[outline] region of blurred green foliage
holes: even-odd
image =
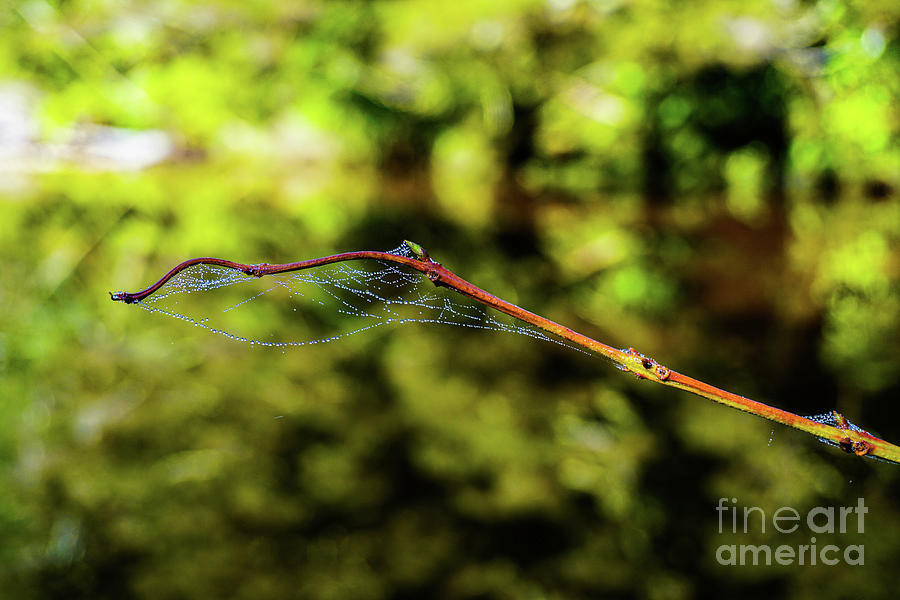
[[[136,2],[27,0],[0,9],[0,375],[0,590],[6,598],[690,598],[715,590],[716,597],[879,598],[893,590],[900,549],[897,468],[845,456],[800,434],[772,427],[751,417],[624,377],[597,361],[522,337],[415,326],[285,353],[251,349],[108,301],[107,290],[145,286],[179,260],[202,255],[272,263],[415,240],[459,274],[504,298],[618,346],[633,346],[678,370],[802,414],[837,409],[891,441],[900,440],[896,406],[900,368],[900,144],[900,4],[886,0],[635,2],[570,0],[485,2]],[[863,536],[819,536],[819,543],[866,544],[866,567],[722,567],[715,562],[718,497],[765,508],[852,505],[863,496],[870,510]],[[738,543],[809,544],[802,532],[739,538]],[[155,131],[163,152],[135,167],[149,139],[127,136]]]

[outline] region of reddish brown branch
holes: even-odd
[[[124,292],[110,293],[111,300],[129,303],[137,302],[152,294],[181,271],[194,265],[208,264],[226,267],[257,277],[306,269],[329,264],[356,260],[371,259],[400,264],[423,273],[436,285],[446,287],[491,307],[567,340],[583,348],[600,354],[618,364],[621,369],[632,373],[642,379],[648,379],[664,385],[678,388],[740,410],[807,432],[834,443],[847,452],[878,457],[900,464],[900,448],[868,433],[852,428],[840,414],[834,413],[837,427],[806,418],[717,388],[703,382],[673,371],[633,349],[620,350],[602,343],[490,294],[456,275],[435,261],[417,244],[406,242],[415,257],[407,257],[379,251],[356,251],[303,261],[277,265],[262,264],[250,265],[214,258],[197,258],[186,261],[173,268],[158,281],[144,290],[132,293]]]
[[[175,266],[155,283],[143,290],[134,293],[124,292],[110,293],[111,299],[115,301],[121,301],[129,304],[143,299],[155,292],[173,277],[183,270],[199,264],[217,265],[240,271],[248,275],[260,277],[267,275],[307,269],[328,264],[353,260],[368,259],[386,260],[405,265],[423,272],[427,272],[420,267],[420,261],[414,259],[388,253],[375,251],[356,251],[291,263],[276,265],[263,264],[249,265],[223,259],[206,257],[187,260]]]

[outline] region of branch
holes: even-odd
[[[448,288],[479,302],[569,341],[583,348],[602,355],[618,365],[620,369],[632,373],[639,378],[681,389],[714,401],[814,435],[837,445],[846,452],[862,456],[872,456],[900,464],[900,447],[852,427],[841,414],[833,412],[837,426],[821,423],[793,413],[725,391],[672,370],[631,348],[624,350],[617,349],[579,333],[544,317],[530,312],[491,294],[461,278],[430,258],[425,250],[416,243],[405,241],[414,257],[407,257],[379,251],[356,251],[291,263],[276,265],[265,264],[249,265],[216,258],[195,258],[175,266],[158,281],[144,290],[132,293],[125,292],[109,293],[112,300],[127,303],[138,302],[152,294],[182,270],[197,264],[210,264],[231,268],[256,277],[301,270],[334,263],[357,260],[379,260],[403,265],[425,274],[434,285]]]

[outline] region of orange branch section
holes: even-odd
[[[728,406],[811,434],[834,443],[846,452],[862,456],[872,456],[900,464],[900,447],[853,427],[837,412],[833,413],[836,426],[823,423],[731,393],[674,371],[631,348],[624,350],[614,348],[497,297],[463,279],[430,258],[421,246],[410,242],[406,243],[414,257],[375,251],[357,251],[280,265],[249,265],[216,258],[197,258],[186,261],[173,268],[154,284],[139,292],[119,292],[110,294],[112,300],[128,303],[138,302],[156,291],[182,270],[197,264],[212,264],[234,269],[257,277],[306,269],[339,262],[368,259],[396,263],[416,270],[424,274],[436,285],[448,288],[588,350],[599,354],[618,364],[620,369],[630,372],[638,377],[683,390]]]

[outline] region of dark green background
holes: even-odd
[[[502,297],[618,347],[633,346],[675,369],[803,415],[836,409],[885,439],[899,442],[900,182],[900,5],[893,1],[507,2],[126,2],[30,0],[0,9],[0,89],[23,107],[15,118],[29,133],[17,143],[4,136],[0,194],[0,584],[3,598],[649,598],[891,598],[900,552],[900,472],[894,465],[849,456],[810,437],[686,394],[634,380],[601,361],[524,337],[440,327],[409,326],[286,353],[260,350],[110,301],[106,291],[144,287],[182,259],[205,255],[272,264],[355,249],[389,249],[410,238],[462,276]],[[811,532],[719,535],[715,506],[721,496],[766,509],[867,504],[864,534],[817,534],[817,544],[865,544],[865,566],[720,566],[714,557],[720,544],[808,545]],[[162,163],[136,170],[91,155],[97,125],[165,134],[172,150]]]

